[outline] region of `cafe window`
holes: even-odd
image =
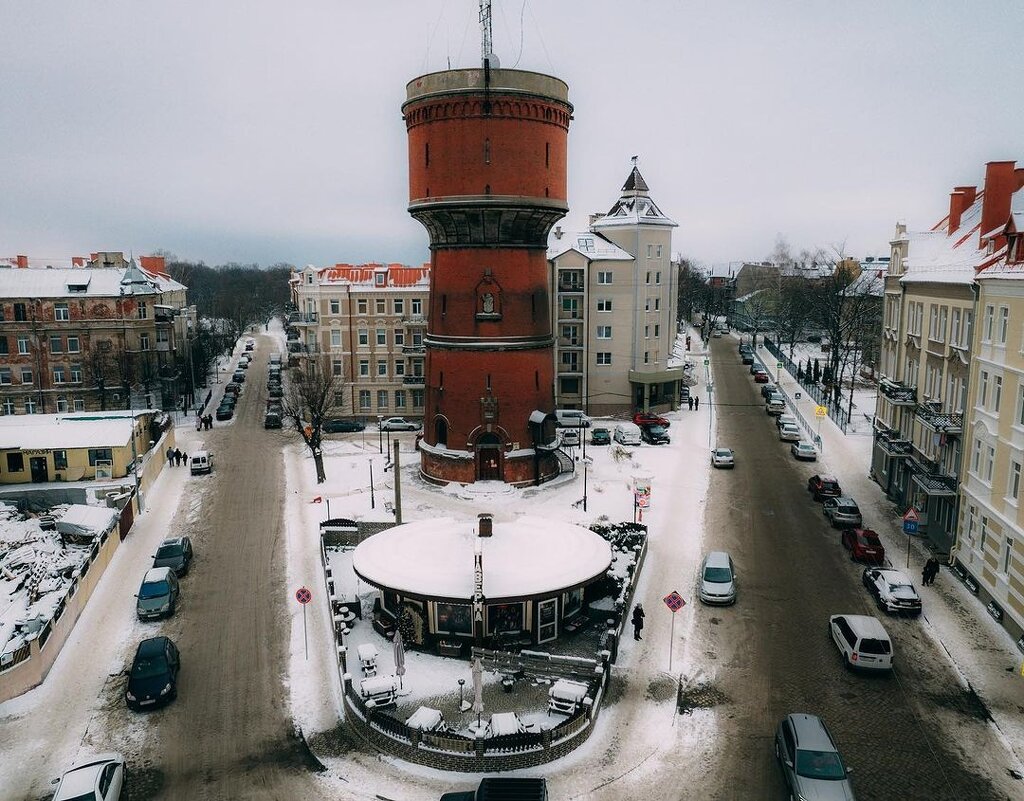
[[[563,617],[568,618],[579,612],[582,608],[583,596],[583,588],[578,588],[563,594]]]
[[[64,470],[68,468],[66,450],[54,450],[53,452],[54,470]]]
[[[500,634],[517,633],[522,632],[524,623],[523,603],[511,603],[509,604],[493,604],[487,606],[487,633],[492,636]]]
[[[439,602],[435,604],[435,630],[440,633],[472,635],[473,631],[471,605]]]
[[[95,449],[88,449],[88,455],[89,465],[95,467],[99,461],[112,462],[112,449],[108,448],[97,448]]]
[[[7,472],[22,472],[24,469],[24,457],[22,453],[7,453]]]

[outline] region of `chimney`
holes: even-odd
[[[86,261],[84,257],[72,257],[72,263],[73,267],[84,267]]]
[[[975,201],[977,194],[977,188],[973,186],[957,186],[950,195],[950,201],[949,220],[947,234],[951,235],[959,229],[962,215]]]
[[[984,237],[995,229],[1000,228],[1009,220],[1011,195],[1019,188],[1017,174],[1014,161],[987,162],[981,217],[980,236]],[[993,239],[996,250],[1005,243],[1005,238],[997,235]],[[984,239],[980,239],[979,247],[984,247],[986,243]]]
[[[28,262],[28,257],[24,255],[17,255],[16,258],[17,268],[23,269],[27,269],[29,265]]]
[[[480,513],[478,516],[478,533],[479,537],[491,537],[493,532],[492,528],[493,520],[493,516],[489,513]]]

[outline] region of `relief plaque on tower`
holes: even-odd
[[[476,320],[494,321],[501,320],[501,288],[490,274],[490,269],[486,269],[483,279],[476,285]]]
[[[498,399],[490,395],[481,398],[481,419],[484,424],[492,423],[496,423],[498,419]]]

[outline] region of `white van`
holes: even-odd
[[[204,450],[200,450],[192,454],[190,463],[191,475],[209,474],[212,470],[212,454]]]
[[[641,445],[641,432],[639,426],[628,422],[616,424],[613,435],[613,439],[620,444],[624,445],[637,446]]]
[[[893,652],[891,640],[881,623],[874,617],[859,615],[835,615],[830,617],[830,633],[841,653],[847,667],[871,670],[891,670],[893,665]]]
[[[556,409],[555,413],[557,425],[561,427],[584,428],[590,427],[591,423],[590,419],[582,410],[572,409]]]

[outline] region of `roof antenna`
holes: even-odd
[[[491,0],[480,0],[479,20],[481,25],[482,45],[482,63],[485,70],[492,68],[496,69],[500,68],[500,64],[493,52],[492,31],[492,15]]]

